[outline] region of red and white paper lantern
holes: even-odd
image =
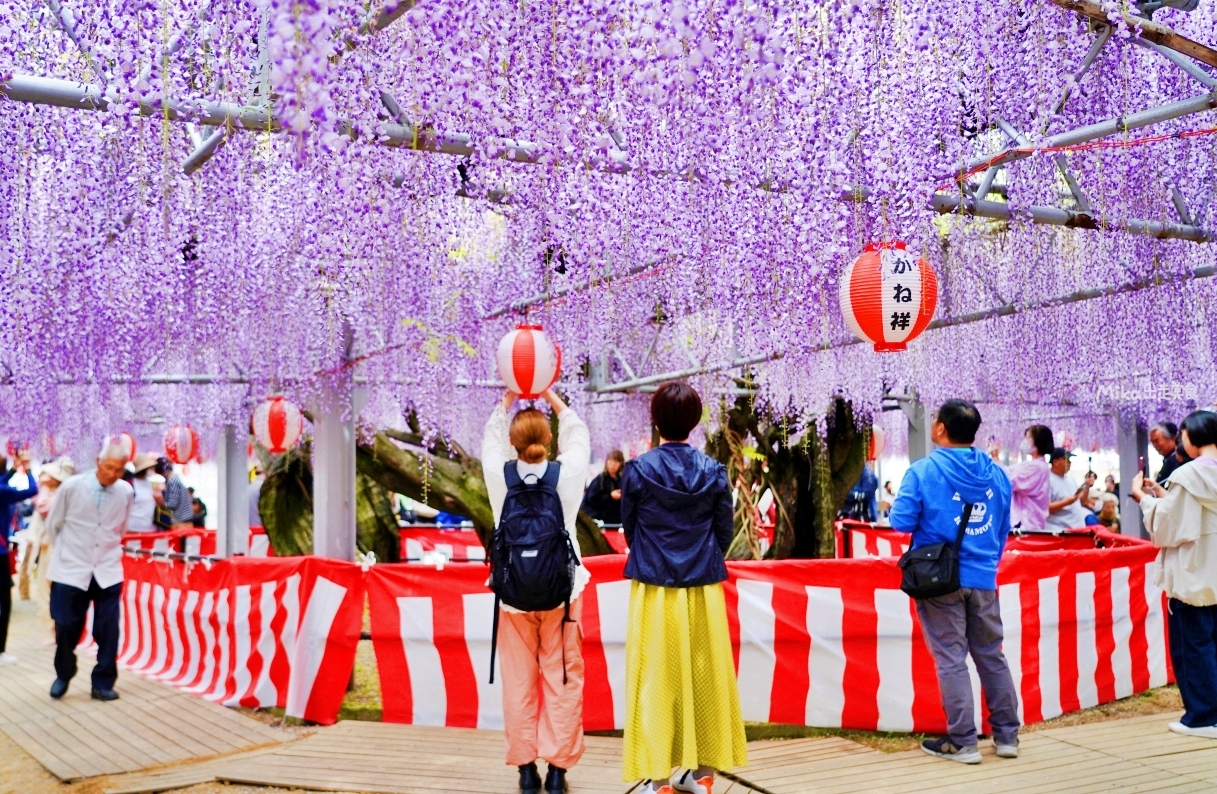
[[[549,338],[540,325],[520,324],[502,339],[497,350],[497,365],[499,374],[509,390],[518,393],[522,399],[535,399],[552,386],[559,376],[561,365],[561,350]]]
[[[847,267],[840,280],[839,297],[842,314],[849,328],[859,339],[872,343],[876,352],[905,351],[908,342],[922,333],[933,318],[937,299],[937,278],[929,263],[908,253],[904,241],[868,243],[862,255]]]
[[[112,444],[119,445],[126,453],[128,462],[133,461],[137,451],[136,441],[133,435],[125,431],[118,434],[114,434],[106,437],[103,442],[103,448]]]
[[[867,458],[868,461],[875,461],[884,451],[886,444],[885,432],[879,426],[872,426],[869,448]]]
[[[299,408],[281,396],[272,396],[255,409],[252,419],[253,432],[258,442],[265,447],[273,454],[282,454],[295,445],[301,436],[303,418]]]
[[[166,456],[175,464],[185,464],[196,457],[199,452],[199,435],[190,425],[173,425],[167,432],[164,439],[164,448]]]

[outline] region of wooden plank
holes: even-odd
[[[216,771],[223,765],[235,763],[272,752],[276,748],[267,748],[218,759],[213,759],[151,772],[131,774],[111,779],[113,786],[105,790],[104,794],[146,794],[186,787],[215,780]]]
[[[90,760],[103,770],[103,774],[131,771],[142,768],[140,764],[131,760],[127,755],[110,747],[107,743],[101,741],[77,722],[72,716],[65,716],[57,719],[47,730],[54,729],[54,738],[62,744],[66,751]]]
[[[93,717],[99,725],[107,729],[115,736],[123,736],[129,741],[157,759],[157,765],[175,763],[186,759],[195,758],[196,754],[158,733],[143,721],[129,719],[121,712],[117,714],[99,713]]]
[[[174,702],[174,706],[184,708],[200,718],[205,719],[221,730],[227,732],[230,737],[235,734],[245,740],[245,746],[259,745],[290,740],[292,734],[272,728],[228,708],[202,699],[181,694]],[[228,741],[236,743],[231,737]]]
[[[55,724],[78,741],[88,746],[118,766],[124,771],[134,771],[163,763],[156,758],[142,751],[123,734],[118,735],[100,726],[94,717],[82,715],[66,715],[56,720]]]
[[[163,712],[146,709],[135,699],[115,701],[116,708],[125,712],[131,719],[139,721],[155,730],[168,741],[172,741],[196,757],[206,757],[224,753],[224,746],[215,742],[210,736],[195,731],[191,726],[185,725],[180,729],[181,722],[169,722],[170,717]]]
[[[89,777],[101,774],[106,774],[112,771],[108,766],[99,764],[95,753],[78,751],[63,744],[58,737],[47,730],[44,724],[34,721],[31,721],[14,726],[25,730],[39,745],[80,772],[79,777]]]
[[[146,713],[155,714],[161,721],[174,727],[180,732],[186,732],[213,750],[210,754],[222,754],[270,743],[262,738],[249,739],[208,718],[207,714],[201,714],[190,706],[194,698],[184,697],[181,701],[172,702],[172,709],[153,703],[137,701],[137,705]]]
[[[44,745],[38,738],[27,731],[19,724],[11,724],[2,727],[5,734],[53,775],[64,782],[75,780],[85,777],[86,773],[74,764],[71,759],[61,758],[55,750]]]

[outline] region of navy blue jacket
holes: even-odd
[[[621,502],[622,524],[630,550],[624,576],[636,581],[668,587],[693,587],[722,582],[728,578],[724,557],[734,535],[732,501],[725,466],[685,443],[666,443],[625,464],[621,482],[622,496]]]
[[[6,556],[9,552],[8,542],[13,522],[14,507],[17,503],[36,496],[38,492],[38,486],[32,474],[27,475],[30,485],[28,489],[18,489],[8,484],[8,479],[14,475],[16,471],[10,470],[3,473],[3,479],[0,483],[0,556]]]

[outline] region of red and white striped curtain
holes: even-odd
[[[726,594],[743,714],[746,720],[873,730],[941,732],[946,729],[934,664],[911,602],[899,589],[900,573],[890,558],[849,560],[730,563]],[[999,573],[1000,602],[1005,628],[1005,649],[1020,695],[1020,711],[1028,724],[1167,684],[1170,680],[1163,593],[1152,584],[1153,547],[1141,543],[1123,548],[1007,554]],[[500,684],[488,684],[493,595],[485,588],[485,566],[456,564],[439,571],[428,566],[379,565],[367,577],[373,636],[381,678],[385,721],[429,725],[502,728]],[[624,647],[630,583],[622,578],[625,558],[616,556],[585,559],[593,578],[584,594],[585,726],[590,730],[622,728],[624,717]],[[977,724],[983,724],[984,705],[978,696]]]
[[[362,569],[355,564],[312,557],[255,559],[236,558],[205,565],[127,557],[124,561],[123,617],[119,661],[123,667],[191,693],[231,706],[285,708],[288,715],[328,724],[336,719],[350,676],[360,635],[364,597]]]

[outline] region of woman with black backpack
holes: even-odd
[[[646,778],[639,794],[686,792],[693,794],[712,794],[715,771],[746,765],[746,742],[739,702],[722,581],[728,579],[724,556],[733,536],[732,495],[724,466],[686,443],[689,435],[702,418],[702,405],[697,392],[685,383],[669,382],[660,386],[651,402],[652,419],[662,444],[625,465],[622,481],[622,525],[631,551],[624,573],[632,581],[626,643],[626,717],[624,733],[623,779],[630,781]]]
[[[549,419],[534,407],[518,411],[508,423],[508,411],[518,395],[509,391],[490,416],[485,428],[482,450],[483,471],[496,525],[490,556],[492,566],[491,585],[502,605],[495,618],[502,687],[508,764],[519,767],[521,792],[538,794],[543,786],[535,761],[543,759],[549,765],[543,788],[549,794],[566,791],[565,772],[578,761],[584,750],[582,713],[584,676],[580,627],[581,593],[590,577],[578,556],[576,522],[590,459],[590,441],[587,426],[557,395],[548,390],[543,394],[558,419],[558,461],[546,460],[552,438]]]

